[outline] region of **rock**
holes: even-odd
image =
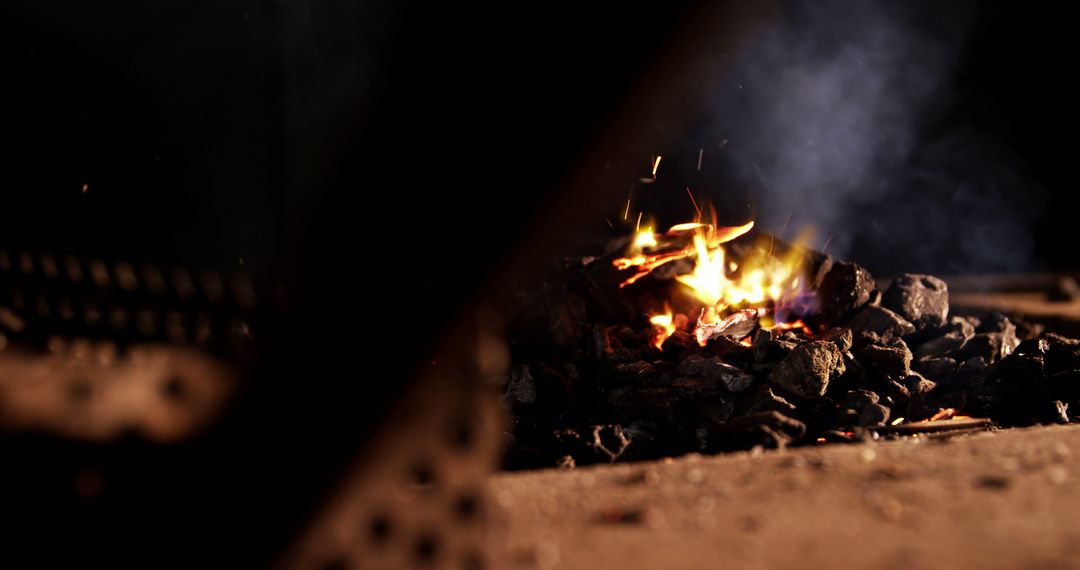
[[[1015,333],[1017,338],[1022,341],[1032,339],[1036,339],[1042,336],[1045,331],[1045,325],[1039,323],[1035,323],[1016,318],[1011,319],[1011,322],[1015,325],[1016,329]]]
[[[974,404],[972,410],[985,415],[1004,425],[1029,425],[1045,415],[1046,405],[1043,357],[1038,355],[1032,356],[1012,355],[997,363],[990,365],[982,374],[972,380],[969,390]],[[979,333],[973,339],[985,335],[998,335],[1002,333]]]
[[[976,333],[965,342],[962,348],[957,354],[957,359],[964,360],[977,357],[982,357],[988,362],[995,362],[1007,356],[1016,345],[1010,345],[1005,333],[995,332]]]
[[[1001,340],[1001,354],[999,359],[1012,353],[1019,344],[1020,340],[1017,334],[1017,327],[1004,315],[1000,313],[993,313],[983,320],[979,326],[975,330],[976,334],[985,333],[999,335]]]
[[[891,337],[901,337],[915,332],[915,326],[906,320],[900,315],[884,307],[869,305],[860,310],[846,325],[857,335],[868,333],[874,333],[880,336]]]
[[[867,270],[856,264],[848,262],[836,262],[822,280],[818,292],[821,303],[817,320],[827,325],[835,325],[850,319],[855,313],[869,302],[876,286],[872,276]]]
[[[593,329],[593,348],[598,359],[614,362],[632,362],[639,359],[640,356],[639,351],[631,350],[624,347],[612,328],[601,326],[603,325],[595,325]]]
[[[587,329],[581,324],[586,322],[586,307],[584,299],[574,294],[568,294],[562,302],[555,305],[548,313],[547,325],[549,337],[556,346],[569,347],[578,345],[587,333]]]
[[[928,393],[938,386],[934,381],[927,379],[917,372],[913,372],[905,378],[904,384],[912,397],[919,396]]]
[[[769,380],[780,387],[803,398],[816,398],[825,395],[830,379],[841,375],[845,370],[842,356],[836,345],[831,342],[816,340],[801,345],[788,354],[769,374]]]
[[[721,362],[716,367],[705,372],[708,377],[712,373],[727,389],[730,393],[738,393],[743,391],[750,387],[756,379],[753,376],[733,366]]]
[[[855,359],[850,350],[843,354],[845,367],[845,371],[835,384],[845,388],[853,388],[865,385],[866,373],[865,369],[859,361]]]
[[[711,397],[719,394],[719,382],[715,379],[700,377],[679,377],[670,383],[670,386],[679,390],[693,397]]]
[[[724,362],[718,357],[704,357],[699,354],[694,354],[684,360],[677,368],[679,373],[689,375],[698,375],[720,381],[730,392],[737,393],[749,387],[754,381],[754,377],[738,368]]]
[[[929,275],[905,274],[896,278],[883,295],[882,304],[913,324],[918,329],[945,325],[949,308],[947,284],[939,278]]]
[[[764,384],[746,398],[743,403],[746,408],[745,413],[749,414],[772,411],[781,413],[792,417],[796,417],[796,407],[785,399],[775,394],[769,386]]]
[[[668,427],[687,422],[681,403],[686,397],[679,389],[661,387],[653,388],[626,387],[613,390],[607,396],[608,403],[620,416],[625,422],[636,421],[655,422],[661,426]]]
[[[1045,362],[1047,374],[1054,374],[1069,371],[1080,370],[1080,340],[1072,339],[1051,333],[1044,336],[1042,340],[1046,342]]]
[[[1001,313],[996,312],[990,314],[979,323],[976,327],[975,333],[985,333],[996,332],[1001,333],[1010,331],[1015,333],[1016,326],[1009,320],[1007,316]]]
[[[920,345],[914,350],[915,357],[922,357],[933,356],[937,357],[946,356],[953,356],[975,333],[975,328],[970,322],[963,318],[953,317],[948,324],[933,331],[934,336]],[[931,332],[927,328],[924,332]]]
[[[881,398],[874,392],[863,389],[854,389],[847,392],[844,397],[843,404],[844,408],[860,412],[866,406],[870,404],[878,404]]]
[[[912,355],[905,342],[897,337],[879,342],[867,344],[855,351],[857,357],[869,372],[899,378],[904,378],[910,374],[910,366],[912,359]]]
[[[753,353],[751,347],[741,344],[737,339],[722,336],[709,341],[708,346],[701,350],[702,355],[706,357],[718,357],[724,362],[744,369],[753,364]]]
[[[740,416],[728,422],[716,425],[709,429],[707,438],[706,450],[710,451],[740,449],[748,449],[758,445],[781,448],[792,442],[802,438],[806,432],[806,425],[793,418],[777,412],[762,412]]]
[[[506,390],[506,399],[513,404],[533,404],[536,400],[536,386],[528,365],[520,365],[512,368]]]
[[[1044,338],[1031,338],[1020,342],[1012,354],[1022,356],[1043,356],[1050,350],[1050,341]]]
[[[734,413],[734,400],[730,397],[713,397],[700,400],[696,403],[698,412],[706,424],[713,424],[730,420]]]
[[[664,354],[673,356],[681,354],[691,348],[696,348],[696,341],[690,333],[681,330],[677,330],[665,340],[661,347]]]
[[[997,376],[1017,385],[1034,386],[1042,383],[1045,375],[1044,368],[1044,357],[1040,355],[1022,355],[1012,354],[994,366],[993,373]]]
[[[613,371],[616,377],[625,380],[631,380],[651,376],[655,371],[654,367],[649,363],[644,361],[638,361],[634,362],[614,364]]]
[[[904,383],[892,377],[887,377],[880,382],[880,391],[883,397],[883,403],[892,406],[903,405],[909,402],[912,396],[910,391]]]
[[[926,377],[935,381],[942,381],[951,379],[958,370],[959,364],[955,359],[947,357],[937,357],[930,356],[917,359],[912,365],[912,369]]]
[[[852,348],[853,338],[852,329],[845,327],[836,327],[831,329],[821,336],[821,340],[826,340],[832,342],[837,345],[838,349],[842,352],[846,352]]]
[[[782,339],[772,331],[765,329],[760,329],[753,335],[752,351],[754,360],[759,363],[768,362],[778,362],[798,346],[797,342]]]
[[[889,419],[891,412],[889,408],[878,403],[872,403],[865,406],[859,414],[859,425],[863,427],[881,427],[885,426]]]
[[[922,344],[915,349],[914,355],[919,358],[947,357],[957,354],[960,349],[964,346],[968,339],[955,333],[951,333],[946,335],[932,339]]]
[[[706,358],[699,354],[692,354],[682,361],[677,367],[677,371],[681,374],[691,376],[701,375],[703,367],[705,366]]]
[[[989,365],[988,361],[984,358],[980,356],[965,360],[961,365],[953,379],[952,384],[959,386],[965,386],[969,385],[984,374]]]
[[[981,326],[982,321],[978,317],[972,316],[954,316],[950,318],[950,322],[954,322],[958,320],[964,321],[971,325],[973,329]]]
[[[1052,398],[1059,399],[1067,403],[1080,404],[1080,370],[1072,370],[1048,374],[1046,378],[1046,389],[1048,393]]]
[[[577,399],[573,383],[567,376],[543,362],[537,362],[528,371],[532,377],[536,395],[535,402],[542,406],[546,406],[550,410],[564,411],[570,408]],[[571,365],[569,371],[576,373],[576,369]]]

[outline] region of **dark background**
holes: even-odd
[[[179,563],[213,545],[228,559],[271,557],[297,527],[411,369],[448,323],[526,235],[549,231],[560,238],[606,233],[605,219],[621,211],[623,188],[647,172],[648,154],[671,148],[668,164],[696,162],[695,144],[680,144],[682,104],[634,105],[635,97],[668,89],[654,74],[679,74],[667,50],[694,21],[698,2],[663,2],[646,8],[616,3],[528,3],[498,8],[403,2],[104,2],[12,0],[0,6],[1,138],[0,247],[244,270],[288,285],[290,308],[266,342],[273,349],[259,384],[212,442],[165,452],[128,444],[106,450],[50,443],[50,459],[38,459],[38,443],[4,447],[27,462],[4,482],[39,511],[41,526],[62,537],[80,536],[89,552],[108,553],[117,536],[135,536],[147,550],[171,544]],[[924,133],[956,124],[974,125],[1007,148],[1047,201],[1034,231],[1033,268],[1076,269],[1071,201],[1075,123],[1069,19],[1046,4],[985,2],[976,5],[971,35],[954,76],[954,95]],[[90,508],[54,493],[68,479],[56,474],[91,461],[116,471],[129,488]],[[583,212],[599,230],[578,227],[579,218],[542,208],[561,189],[583,193],[591,181],[610,209]],[[880,248],[864,247],[849,254],[876,271],[931,270],[947,265],[932,257],[899,269]],[[629,137],[618,146],[604,146],[605,135],[629,122],[639,122],[665,141]],[[414,342],[401,342],[417,310],[432,326]],[[391,364],[378,359],[383,345],[402,355]],[[16,483],[54,498],[42,504]],[[176,522],[191,518],[202,524],[180,528]]]

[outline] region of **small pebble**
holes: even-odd
[[[881,516],[889,521],[897,521],[903,516],[903,507],[901,503],[892,497],[883,499],[880,505]]]
[[[1008,477],[992,475],[988,475],[979,478],[976,482],[976,486],[982,488],[996,490],[1002,490],[1006,489],[1011,485],[1011,481]]]

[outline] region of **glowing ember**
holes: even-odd
[[[891,422],[890,425],[894,426],[898,425],[903,422],[905,418],[903,417],[898,417]]]
[[[809,336],[814,336],[811,330],[801,319],[793,322],[783,322],[777,323],[772,327],[766,327],[776,330],[784,331],[791,330],[798,330]]]
[[[652,228],[646,228],[638,232],[632,245],[637,249],[640,250],[646,247],[656,247],[658,244]]]
[[[662,158],[662,156],[658,155],[655,159],[654,163],[652,167],[652,176],[655,180],[657,171]]]
[[[954,408],[946,408],[942,409],[939,409],[939,411],[929,418],[928,421],[934,421],[951,418],[955,415],[956,411]]]

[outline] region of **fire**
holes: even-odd
[[[658,349],[661,349],[664,342],[668,338],[674,333],[677,327],[674,316],[670,307],[665,305],[665,313],[654,315],[650,318],[650,322],[654,327],[654,336],[651,344]]]
[[[782,259],[758,250],[739,262],[727,260],[724,248],[710,244],[705,230],[697,229],[694,235],[695,268],[691,273],[675,277],[706,307],[706,321],[714,320],[730,307],[772,305],[775,314],[782,313],[784,308],[802,295],[799,270],[802,260],[796,252]],[[800,321],[785,324],[781,318],[779,326],[785,329],[801,329],[809,334],[809,329]]]
[[[716,227],[710,224],[696,223],[673,226],[663,236],[664,246],[653,236],[653,241],[657,241],[657,245],[636,247],[635,250],[650,247],[661,250],[654,253],[638,253],[632,256],[614,259],[613,264],[619,270],[637,268],[635,274],[623,281],[618,287],[622,288],[632,284],[657,268],[670,262],[695,256],[697,252],[697,241],[704,241],[707,250],[718,248],[722,244],[730,241],[750,231],[754,225],[752,221],[742,226],[730,227]],[[678,246],[678,242],[690,231],[694,232],[694,244]],[[649,241],[639,233],[634,241],[635,245],[640,241]]]
[[[812,330],[800,319],[793,322],[784,322],[776,323],[772,328],[775,330],[787,331],[788,330],[798,330],[809,336],[812,336]]]
[[[641,250],[647,247],[656,247],[658,243],[652,228],[646,228],[638,232],[634,240],[633,245],[637,250]]]
[[[674,277],[699,304],[693,311],[701,310],[694,336],[702,346],[717,336],[746,336],[759,324],[764,327],[785,330],[799,330],[810,336],[811,329],[799,319],[788,323],[788,317],[806,296],[801,270],[803,263],[801,248],[787,248],[785,256],[774,256],[772,251],[757,247],[751,249],[739,259],[732,259],[724,245],[748,233],[754,226],[754,220],[739,226],[724,227],[709,222],[716,219],[715,210],[709,207],[710,221],[704,220],[694,200],[695,211],[699,212],[694,221],[675,225],[658,235],[651,225],[642,229],[640,213],[634,236],[625,256],[612,260],[613,267],[633,272],[620,283],[619,288],[628,287],[658,268],[675,261],[688,260],[693,262],[692,270]],[[659,347],[677,328],[669,306],[664,313],[650,315],[650,321],[656,329],[653,345]]]

